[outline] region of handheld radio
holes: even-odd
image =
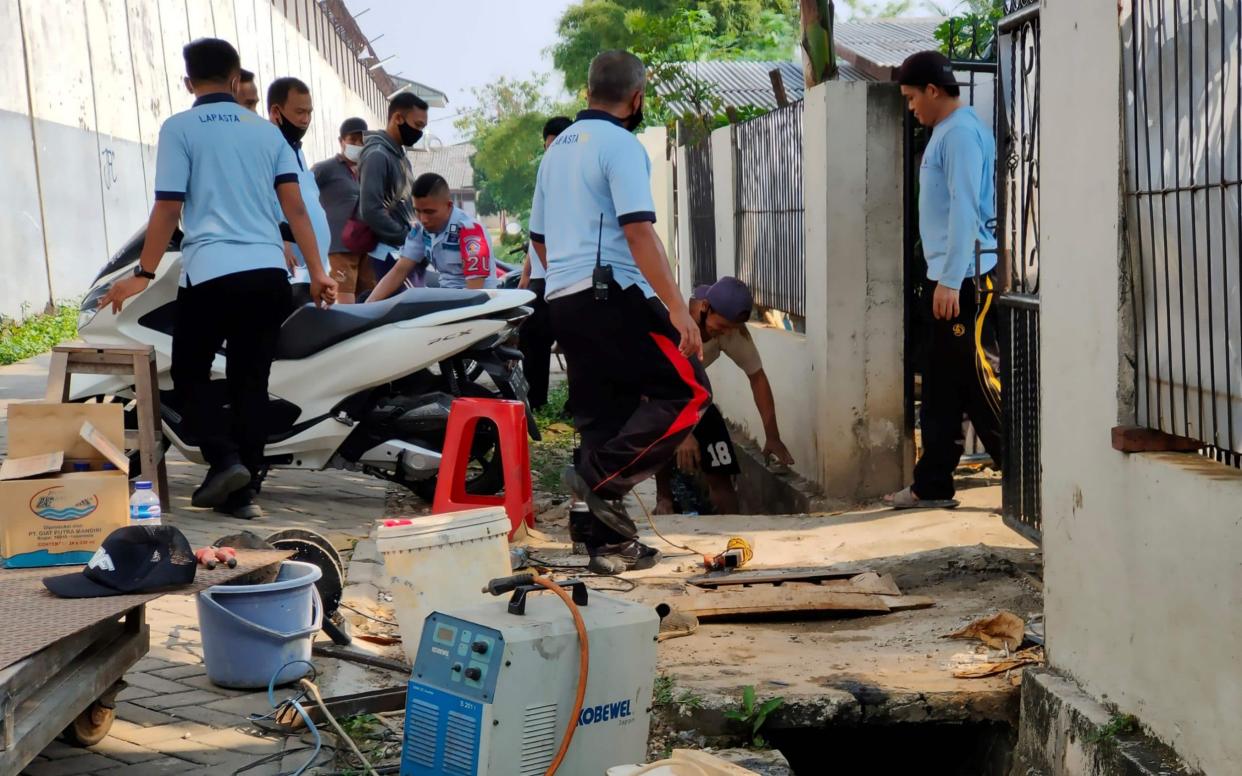
[[[609,287],[613,280],[613,268],[609,265],[603,265],[601,260],[602,244],[602,226],[605,214],[601,213],[599,223],[599,232],[597,240],[597,249],[596,264],[592,276],[592,283],[594,291],[594,300],[599,301],[607,301],[609,296]]]

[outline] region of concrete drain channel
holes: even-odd
[[[784,729],[772,730],[769,735],[769,743],[784,755],[796,776],[820,776],[826,772],[891,773],[922,773],[949,776],[1009,776],[1017,739],[1017,729],[1004,722],[982,722],[960,723],[927,721],[920,723],[843,725],[818,728]]]

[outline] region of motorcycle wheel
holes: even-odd
[[[466,481],[466,492],[473,495],[496,495],[502,491],[504,484],[503,469],[498,431],[495,425],[486,420],[478,425],[470,459]],[[420,480],[407,480],[399,476],[398,481],[428,503],[434,502],[438,476]],[[489,398],[501,398],[498,394],[471,382],[462,392],[466,397]]]

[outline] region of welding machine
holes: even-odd
[[[401,776],[543,776],[558,754],[575,708],[581,674],[579,635],[568,603],[531,582],[530,574],[491,582],[488,589],[495,594],[512,591],[513,598],[427,615],[408,687]],[[659,623],[655,609],[588,590],[582,581],[561,582],[562,588],[571,593],[588,635],[589,663],[585,694],[569,748],[556,773],[562,776],[600,775],[610,766],[645,762]]]

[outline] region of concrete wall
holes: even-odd
[[[677,253],[676,238],[674,227],[673,184],[673,172],[668,149],[668,131],[662,127],[654,127],[643,130],[638,136],[651,161],[651,175],[650,182],[656,215],[656,230],[664,244],[670,263],[675,266]]]
[[[804,199],[807,252],[807,311],[804,334],[751,324],[776,397],[782,436],[797,461],[795,471],[816,483],[831,497],[849,500],[872,498],[903,486],[912,465],[913,443],[904,437],[902,220],[902,100],[894,85],[834,82],[808,90],[804,118]],[[725,127],[712,132],[718,276],[736,274],[732,128]],[[763,431],[746,377],[724,358],[709,371],[716,402],[725,414],[762,444]]]
[[[235,43],[245,67],[256,72],[261,94],[274,77],[294,74],[310,84],[317,108],[305,148],[310,163],[337,152],[335,128],[344,117],[358,115],[375,124],[385,101],[327,23],[317,4],[306,0],[273,3],[268,0],[11,0],[0,4],[0,65],[7,76],[0,85],[0,144],[6,180],[0,191],[0,234],[5,235],[5,251],[0,260],[0,315],[17,317],[81,295],[104,262],[143,225],[152,202],[155,148],[160,123],[174,112],[188,108],[193,103],[183,84],[182,46],[194,37],[217,36]],[[358,90],[346,86],[346,77],[359,85]]]
[[[1233,731],[1242,715],[1242,681],[1238,644],[1242,642],[1242,534],[1242,472],[1192,455],[1156,454],[1122,455],[1111,448],[1109,431],[1122,413],[1117,401],[1119,377],[1121,235],[1119,173],[1123,166],[1119,84],[1120,56],[1117,9],[1113,3],[1047,3],[1042,7],[1041,105],[1042,441],[1046,619],[1051,664],[1073,676],[1085,689],[1131,713],[1196,767],[1212,774],[1242,773],[1242,740]]]

